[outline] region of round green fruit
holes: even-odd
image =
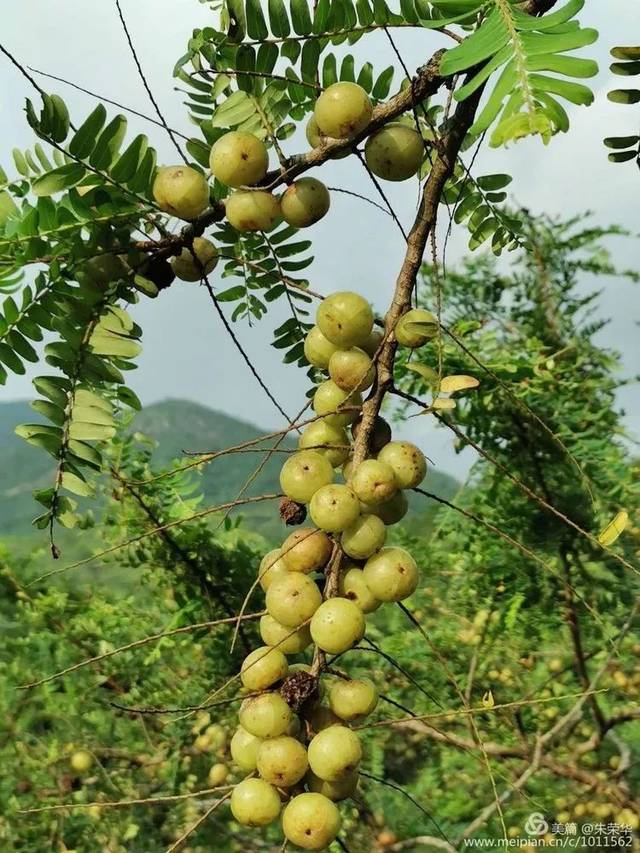
[[[304,353],[307,360],[310,364],[321,369],[326,370],[331,356],[339,348],[329,341],[320,330],[318,326],[314,326],[306,336],[304,346]]]
[[[374,317],[368,302],[359,294],[348,291],[333,293],[324,299],[318,309],[316,319],[317,325],[326,339],[337,347],[346,348],[360,345],[368,340],[373,327]]]
[[[215,142],[210,152],[210,166],[212,174],[224,184],[230,187],[250,186],[259,182],[265,177],[268,169],[268,153],[265,144],[253,134],[239,131],[232,131],[227,133]]]
[[[331,425],[344,428],[354,421],[358,416],[358,410],[339,411],[340,407],[361,407],[363,398],[359,392],[352,392],[343,390],[332,380],[327,380],[318,386],[313,398],[313,407],[316,414],[324,416],[324,420]]]
[[[217,787],[223,785],[227,778],[229,771],[227,765],[220,763],[216,763],[210,768],[207,779],[208,783],[211,787]]]
[[[333,544],[325,532],[308,527],[302,527],[290,534],[282,545],[282,558],[288,570],[307,574],[323,569],[331,555]]]
[[[362,749],[359,737],[354,731],[342,725],[333,725],[321,731],[313,737],[308,747],[308,755],[309,765],[313,773],[320,778],[329,781],[336,781],[347,777],[357,769],[362,756]]]
[[[282,818],[282,827],[286,839],[292,843],[306,850],[322,850],[330,845],[336,839],[341,827],[341,820],[339,810],[332,801],[321,794],[310,792],[305,792],[294,797],[285,807]]]
[[[356,792],[359,776],[356,770],[353,773],[337,781],[331,782],[321,779],[312,772],[308,773],[305,780],[309,791],[321,794],[334,802],[346,799],[351,796]]]
[[[365,620],[362,612],[355,603],[345,598],[330,598],[322,603],[313,616],[311,621],[310,630],[313,641],[323,651],[333,654],[339,654],[351,648],[365,635]]]
[[[249,732],[240,725],[233,735],[230,744],[230,748],[231,756],[235,764],[242,770],[249,772],[256,769],[257,752],[262,740]]]
[[[329,364],[329,374],[331,379],[337,386],[346,391],[364,391],[372,385],[375,379],[375,367],[370,357],[361,349],[356,346],[346,350],[338,350],[331,356]]]
[[[298,628],[311,618],[322,602],[322,596],[315,582],[306,575],[298,572],[289,572],[286,576],[279,578],[271,584],[266,594],[266,605],[268,612],[277,622],[291,629]]]
[[[340,466],[348,456],[350,448],[349,438],[343,427],[333,425],[323,418],[309,424],[303,431],[298,443],[299,449],[312,449],[325,456],[333,467]]]
[[[153,187],[153,196],[158,206],[165,212],[180,219],[193,220],[207,208],[209,203],[209,187],[207,181],[201,173],[190,167],[180,166],[161,167],[158,171]]]
[[[233,227],[242,232],[253,231],[263,231],[268,232],[274,229],[281,220],[281,213],[279,200],[273,195],[266,191],[236,191],[226,199],[225,208],[227,220]]]
[[[410,348],[419,348],[438,335],[438,321],[436,316],[424,309],[411,309],[400,318],[395,327],[394,332],[396,339],[400,345]]]
[[[256,649],[245,658],[241,666],[241,681],[244,687],[253,691],[266,689],[286,676],[288,671],[288,664],[285,656],[279,649],[263,646]]]
[[[322,486],[313,496],[309,506],[310,516],[317,527],[328,532],[342,532],[354,524],[360,514],[360,503],[354,493],[347,485],[337,484]]]
[[[352,601],[361,609],[363,613],[369,613],[374,611],[380,606],[382,602],[374,596],[368,586],[362,569],[356,567],[352,567],[347,569],[341,578],[339,584],[339,591],[342,596]]]
[[[268,612],[260,618],[260,635],[264,643],[269,646],[276,647],[284,654],[297,654],[305,650],[311,642],[310,627],[306,625],[294,630],[276,621]]]
[[[368,504],[378,504],[389,500],[396,492],[397,488],[394,469],[389,465],[376,459],[367,459],[362,462],[351,475],[349,482],[351,487],[359,499]]]
[[[332,138],[347,138],[358,133],[366,127],[371,120],[373,109],[371,101],[365,90],[354,82],[338,82],[328,87],[320,96],[315,104],[314,115],[317,126],[321,133]]]
[[[280,204],[283,218],[289,224],[297,228],[305,228],[317,222],[325,216],[330,206],[330,195],[325,185],[320,181],[312,177],[303,177],[291,184],[281,197]]]
[[[266,591],[273,580],[278,576],[287,572],[288,568],[282,557],[281,549],[274,549],[266,554],[261,560],[258,571],[258,576],[259,582],[263,590]]]
[[[263,739],[281,736],[286,733],[293,720],[292,710],[279,693],[271,692],[246,699],[241,705],[239,713],[239,721],[243,730],[256,738]],[[244,740],[240,739],[244,747]]]
[[[396,547],[390,547],[382,549],[368,560],[364,568],[364,577],[368,586],[372,593],[377,599],[387,602],[392,601],[397,602],[410,596],[417,588],[419,577],[418,567],[412,556],[404,549]]]
[[[334,475],[333,467],[327,458],[320,452],[307,450],[295,454],[288,458],[284,464],[280,474],[280,484],[285,495],[294,501],[307,504],[319,489],[332,483]]]
[[[327,144],[327,137],[320,132],[315,119],[315,116],[311,116],[305,128],[305,134],[308,142],[313,149]],[[347,150],[331,155],[331,159],[341,159],[348,156],[352,151]]]
[[[398,523],[407,513],[409,506],[405,493],[401,491],[397,491],[395,495],[385,502],[373,505],[361,504],[361,510],[363,514],[372,514],[377,516],[388,526]]]
[[[242,826],[265,826],[277,818],[281,810],[281,801],[277,791],[272,785],[262,779],[250,778],[242,781],[234,788],[230,801],[230,805],[233,816]]]
[[[378,455],[378,461],[386,463],[394,470],[397,486],[401,489],[407,489],[414,488],[420,484],[426,475],[427,463],[424,454],[414,445],[409,442],[401,441],[393,441],[385,446]]]
[[[373,429],[369,438],[369,448],[371,453],[377,453],[387,444],[391,441],[392,434],[390,425],[381,417],[377,416],[375,419]],[[358,419],[353,425],[351,430],[354,440],[357,440],[361,427],[361,419]]]
[[[420,167],[424,157],[424,145],[422,137],[416,130],[398,122],[391,122],[369,137],[365,145],[365,158],[367,166],[373,174],[385,180],[397,182],[406,180],[414,176]]]
[[[181,280],[191,282],[200,281],[204,276],[212,272],[218,261],[218,250],[212,242],[204,238],[197,237],[193,238],[193,251],[183,247],[181,254],[170,261],[171,266],[177,278]]]
[[[264,741],[258,750],[257,761],[257,769],[260,775],[264,780],[277,787],[289,787],[298,783],[306,774],[308,767],[307,752],[303,745],[293,737],[287,736],[282,736]]]
[[[352,680],[338,680],[330,690],[329,701],[331,709],[337,716],[346,721],[353,721],[368,715],[374,710],[378,702],[378,692],[373,683],[367,680],[359,679]]]
[[[72,770],[79,774],[85,774],[90,770],[94,762],[94,759],[92,754],[86,750],[77,750],[71,754],[70,763]]]
[[[374,515],[361,515],[354,524],[343,532],[341,538],[341,545],[346,555],[356,560],[363,560],[367,559],[380,549],[384,544],[386,539],[386,527],[383,521]]]
[[[366,341],[364,341],[360,346],[372,359],[378,352],[384,339],[384,333],[378,329],[373,329]]]

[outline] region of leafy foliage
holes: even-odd
[[[590,105],[594,95],[586,86],[565,78],[589,78],[597,73],[597,64],[590,60],[566,56],[567,52],[592,44],[598,35],[594,29],[582,29],[574,18],[584,5],[584,0],[571,0],[559,10],[539,18],[522,12],[512,0],[493,0],[490,11],[478,29],[458,46],[448,51],[442,61],[441,70],[446,76],[470,70],[469,79],[455,93],[456,100],[464,100],[485,85],[493,74],[502,69],[493,90],[471,129],[471,133],[480,134],[486,131],[498,120],[491,137],[491,144],[497,147],[531,134],[540,135],[545,143],[557,132],[569,130],[569,118],[558,97],[575,104]],[[551,72],[557,76],[552,77],[540,72]],[[477,3],[478,11],[486,4]]]
[[[620,163],[635,161],[640,169],[640,135],[633,135],[610,137],[605,138],[604,145],[612,150],[608,157],[611,162]],[[614,47],[611,51],[611,55],[618,60],[610,65],[610,69],[614,74],[626,77],[640,75],[640,47]],[[622,104],[634,104],[640,102],[640,89],[627,88],[613,90],[608,93],[608,97],[612,102]]]

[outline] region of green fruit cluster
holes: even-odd
[[[266,145],[259,137],[247,131],[228,131],[212,145],[209,160],[212,177],[233,191],[224,201],[226,219],[240,232],[270,231],[283,221],[296,228],[307,228],[324,217],[330,208],[330,195],[326,186],[315,177],[306,176],[293,181],[280,197],[264,187],[269,169],[269,157]],[[322,147],[329,140],[354,138],[367,128],[373,117],[373,105],[364,88],[353,82],[339,82],[328,87],[316,101],[313,114],[306,127],[307,140],[315,148]],[[365,146],[365,160],[370,171],[384,180],[401,181],[412,177],[420,169],[424,156],[424,141],[414,128],[400,122],[391,122],[370,134]],[[185,165],[158,168],[153,187],[153,196],[160,209],[177,218],[190,221],[201,215],[210,204],[209,183],[200,171]],[[208,239],[197,237],[171,263],[173,274],[185,281],[197,281],[214,269],[218,259],[216,247]],[[371,352],[359,352],[355,343],[353,351],[336,359],[329,372],[332,381],[343,389],[350,384],[353,373]],[[366,390],[368,374],[362,376],[362,390]],[[333,155],[338,158],[350,155],[348,150]]]
[[[266,612],[259,621],[263,645],[251,652],[241,665],[240,679],[248,695],[239,710],[239,726],[231,741],[231,755],[239,770],[253,774],[235,787],[231,799],[232,815],[244,826],[262,826],[280,818],[286,839],[303,849],[322,850],[335,839],[342,823],[336,803],[355,794],[363,747],[353,726],[377,708],[378,692],[369,680],[341,678],[324,672],[323,656],[340,655],[357,645],[366,632],[366,616],[386,602],[398,602],[412,594],[418,583],[418,567],[409,553],[400,547],[385,547],[387,526],[399,520],[408,509],[404,490],[416,487],[426,475],[426,459],[417,447],[407,442],[393,441],[388,423],[378,417],[368,442],[368,458],[356,465],[351,458],[361,426],[362,395],[376,380],[375,358],[383,339],[374,329],[374,315],[367,301],[355,292],[336,292],[322,301],[304,346],[308,361],[329,376],[317,386],[312,402],[316,414],[301,434],[298,448],[284,462],[279,480],[286,498],[307,508],[311,524],[297,528],[275,549],[263,556],[256,580],[265,592]],[[308,677],[314,683],[309,698],[291,708],[291,684]],[[310,654],[310,646],[316,648],[312,664],[290,663],[288,656]]]

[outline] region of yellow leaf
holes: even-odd
[[[493,708],[495,705],[495,701],[491,690],[487,690],[484,694],[482,698],[482,703],[483,707],[488,708]]]
[[[432,409],[439,410],[450,410],[455,408],[457,403],[452,399],[439,397],[435,399],[432,403]]]
[[[405,366],[410,370],[418,374],[426,380],[431,385],[437,383],[438,375],[436,371],[426,365],[410,363]]]
[[[442,393],[453,393],[457,391],[474,388],[479,385],[479,381],[474,377],[466,375],[452,375],[443,378],[441,382],[440,389]]]
[[[614,543],[626,528],[629,520],[629,515],[625,510],[621,510],[601,532],[598,537],[598,542],[602,545],[606,547]]]

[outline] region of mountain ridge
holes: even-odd
[[[167,466],[174,459],[184,458],[184,451],[210,452],[237,445],[268,433],[251,423],[192,401],[171,398],[151,404],[135,415],[130,428],[154,439],[158,443],[152,459],[157,467]],[[49,456],[24,442],[14,434],[15,425],[40,420],[26,400],[0,402],[0,537],[31,538],[38,533],[31,526],[30,521],[38,512],[38,507],[31,495],[32,489],[44,487],[51,482],[53,463]],[[256,469],[264,455],[249,452],[220,457],[202,468],[201,488],[207,505],[216,505],[233,499]],[[272,506],[257,504],[245,508],[242,513],[248,524],[271,540],[281,535],[281,525]],[[247,490],[248,496],[279,491],[279,471],[282,461],[277,454],[270,458]],[[452,476],[431,470],[428,475],[430,490],[444,497],[451,497],[457,491],[458,483]],[[295,448],[295,441],[287,435],[281,444],[283,448]],[[415,509],[409,514],[413,518],[424,515]]]

